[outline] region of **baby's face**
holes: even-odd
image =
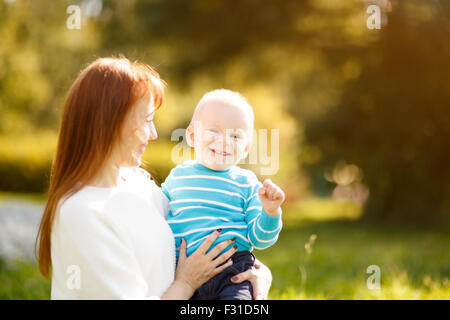
[[[248,154],[249,144],[249,135],[252,130],[252,123],[245,111],[237,106],[231,106],[220,103],[210,103],[201,110],[193,124],[193,146],[195,150],[196,159],[203,165],[210,169],[220,171],[225,170],[236,164]]]

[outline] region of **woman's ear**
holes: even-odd
[[[192,124],[191,124],[187,127],[186,131],[185,136],[186,134],[186,140],[188,145],[193,148],[194,146],[194,128]]]

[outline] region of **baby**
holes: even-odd
[[[231,277],[252,267],[254,262],[253,248],[264,249],[275,244],[282,226],[281,207],[285,197],[283,191],[267,178],[262,185],[253,172],[236,166],[239,161],[247,156],[250,147],[253,130],[254,115],[251,107],[243,96],[235,92],[222,89],[209,92],[202,97],[196,108],[191,122],[186,131],[186,138],[189,145],[194,148],[195,158],[175,167],[162,185],[162,190],[169,200],[170,210],[167,220],[174,233],[178,258],[181,239],[187,241],[187,256],[193,253],[213,230],[221,229],[221,234],[211,248],[224,240],[235,239],[233,247],[238,250],[232,257],[234,264],[207,282],[194,293],[193,299],[252,300],[252,285],[248,281],[238,284],[230,283]]]

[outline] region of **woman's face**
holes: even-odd
[[[153,102],[153,98],[151,94],[142,98],[135,103],[126,118],[123,128],[121,138],[122,138],[121,142],[118,146],[118,165],[128,167],[137,166],[141,165],[141,158],[144,153],[149,140],[155,140],[158,136],[153,120],[155,108]]]

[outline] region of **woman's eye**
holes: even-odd
[[[235,140],[241,139],[240,138],[240,136],[238,135],[232,135],[231,138]]]

